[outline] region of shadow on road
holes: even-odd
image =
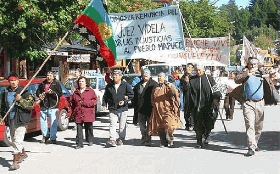
[[[8,161],[4,158],[0,157],[0,166],[2,166],[8,168],[10,167],[10,165]],[[12,157],[10,158],[12,159]],[[0,152],[1,152],[1,151],[0,150]],[[6,152],[6,151],[5,150],[5,152]],[[13,160],[11,160],[11,161],[12,161]]]

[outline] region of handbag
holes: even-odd
[[[210,86],[212,93],[213,94],[221,91],[220,90],[218,83],[216,83],[213,87],[209,80],[207,74],[206,76],[207,80]]]

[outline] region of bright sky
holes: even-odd
[[[247,6],[249,6],[249,0],[235,0],[235,2],[237,6],[241,6],[245,8]],[[223,4],[226,4],[230,1],[228,0],[218,0],[218,1],[215,5],[219,7],[220,6]],[[216,0],[212,0],[209,2],[213,2]]]

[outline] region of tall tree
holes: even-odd
[[[77,16],[87,4],[89,0],[51,0],[47,1],[29,0],[18,0],[16,1],[0,1],[0,45],[10,54],[11,58],[27,58],[31,59],[40,58],[44,55],[44,51],[42,50],[42,46],[56,41],[64,35],[68,30],[72,28],[73,22]]]
[[[194,1],[180,1],[180,9],[184,19],[185,19],[185,23],[183,24],[185,37],[189,36],[188,30],[189,31],[192,37],[212,37],[227,36],[232,30],[232,26],[227,20],[227,18],[223,12],[218,11],[216,7],[212,5],[210,5],[208,0],[200,0],[196,2]]]

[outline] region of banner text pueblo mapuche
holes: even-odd
[[[158,24],[160,23],[148,24],[146,23],[142,25],[132,26],[125,26],[127,27],[120,26],[121,30],[120,29],[120,33],[116,34],[116,38],[118,38],[119,39],[115,39],[116,45],[117,47],[128,46],[136,45],[138,46],[134,46],[133,51],[136,52],[142,52],[158,50],[180,49],[183,49],[183,43],[181,42],[173,42],[172,40],[172,36],[170,35],[152,35],[154,34],[158,34],[162,32],[166,33],[166,29],[163,23]],[[141,37],[136,37],[139,35],[135,35],[135,31],[137,31],[136,33],[140,32],[143,36]],[[132,51],[127,48],[125,50],[126,53],[132,53],[130,52]],[[149,34],[149,36],[145,35]]]

